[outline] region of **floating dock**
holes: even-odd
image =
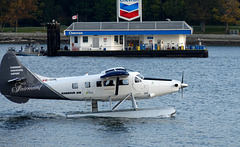
[[[208,56],[208,50],[153,50],[149,51],[58,51],[56,55],[57,56],[85,56],[102,57],[192,57],[207,58]]]
[[[186,22],[182,21],[178,21],[174,22],[172,21],[170,22],[115,22],[117,23],[109,22],[80,22],[74,23],[70,26],[64,32],[66,36],[70,36],[70,50],[66,46],[64,50],[60,50],[60,24],[55,22],[48,24],[48,39],[47,43],[48,47],[48,56],[81,56],[124,57],[195,57],[208,58],[208,51],[205,46],[201,45],[191,46],[185,44],[187,34],[192,34],[192,29]]]

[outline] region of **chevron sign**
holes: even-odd
[[[119,18],[120,18],[130,21],[134,19],[139,18],[141,15],[141,0],[118,0],[119,4],[118,3],[119,9],[118,7],[119,14]]]

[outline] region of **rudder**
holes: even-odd
[[[11,101],[17,103],[25,103],[30,99],[28,98],[35,99],[45,99],[64,100],[68,100],[68,99],[43,82],[41,80],[37,75],[33,73],[25,67],[22,64],[13,53],[9,52],[4,55],[4,56],[1,63],[0,70],[0,90],[1,94],[2,94]]]
[[[27,78],[31,77],[33,77],[29,71],[30,70],[26,69],[16,57],[13,53],[9,52],[7,52],[4,56],[1,63],[0,70],[0,90],[1,94],[2,94],[11,101],[17,103],[26,103],[29,99],[30,98],[21,97],[21,94],[20,97],[22,98],[19,98],[19,96],[13,96],[20,90],[21,86],[22,85],[27,84],[26,81]],[[35,79],[35,80],[39,81],[36,79]]]

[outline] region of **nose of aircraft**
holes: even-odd
[[[181,83],[181,88],[185,88],[188,87],[188,84],[184,83]]]
[[[184,83],[181,83],[180,81],[177,81],[179,82],[174,85],[175,87],[180,89],[181,88],[182,89],[188,87],[188,84]]]

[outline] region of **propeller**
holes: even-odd
[[[173,85],[176,87],[179,87],[180,85],[182,96],[183,99],[183,88],[189,87],[188,86],[188,84],[185,84],[184,81],[184,71],[182,74],[182,78],[181,85],[177,84]]]
[[[183,97],[183,88],[189,87],[188,86],[188,84],[185,84],[184,81],[184,72],[182,72],[182,78],[181,85],[180,89],[181,87],[182,99]]]

